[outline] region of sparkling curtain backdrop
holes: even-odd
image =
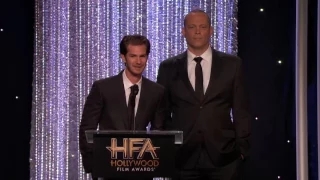
[[[183,25],[183,18],[191,9],[199,8],[204,10],[210,14],[214,30],[214,34],[211,42],[215,49],[233,54],[237,54],[237,0],[132,0],[128,1],[112,0],[36,0],[35,15],[35,41],[32,122],[30,158],[30,179],[40,180],[53,179],[91,179],[83,171],[78,145],[78,129],[85,99],[88,94],[93,81],[118,74],[124,67],[119,55],[119,43],[124,35],[137,33],[147,36],[151,43],[151,51],[147,67],[144,75],[155,82],[159,63],[169,57],[184,52],[186,44],[180,31]]]

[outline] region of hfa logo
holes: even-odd
[[[118,153],[122,153],[123,155],[123,159],[134,159],[134,153],[138,153],[138,154],[135,159],[143,159],[145,153],[150,153],[153,159],[159,159],[156,152],[157,149],[160,149],[160,147],[154,147],[150,138],[123,138],[123,146],[118,146],[116,138],[111,138],[111,145],[110,147],[106,147],[111,153],[111,159],[118,159]]]

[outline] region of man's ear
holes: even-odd
[[[121,54],[120,55],[120,56],[123,62],[126,63],[125,55]]]

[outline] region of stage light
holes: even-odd
[[[278,63],[281,64],[282,64],[282,60],[278,60]]]
[[[260,8],[260,12],[264,12],[264,9],[262,8]]]
[[[278,180],[279,179],[282,177],[278,176]]]
[[[255,117],[255,120],[258,120],[258,117]]]
[[[16,95],[16,99],[19,99],[18,95],[17,97]]]
[[[1,33],[3,30],[4,29],[0,29]]]
[[[287,140],[287,143],[290,143],[290,140]]]

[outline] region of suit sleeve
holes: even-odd
[[[92,170],[92,163],[93,159],[92,152],[92,145],[87,143],[86,138],[85,131],[88,130],[96,130],[98,125],[102,107],[103,103],[97,82],[93,83],[93,84],[89,94],[87,97],[84,107],[82,117],[80,124],[79,133],[79,138],[80,152],[82,156],[82,162],[86,173],[90,173]]]
[[[169,78],[168,74],[170,74],[169,69],[165,67],[164,63],[162,62],[160,65],[158,72],[157,81],[157,83],[161,84],[165,89],[163,99],[163,104],[165,108],[164,111],[164,129],[168,130],[172,129],[172,123],[171,112],[172,110],[170,100],[169,83],[168,76]]]
[[[152,119],[151,124],[151,130],[163,130],[164,128],[164,124],[165,110],[164,93],[164,89],[161,89],[161,90],[158,96],[156,112],[155,113],[155,117]]]
[[[236,140],[239,147],[242,155],[246,158],[249,154],[249,149],[250,147],[249,140],[251,133],[251,116],[249,112],[249,109],[247,95],[245,88],[244,76],[243,71],[242,63],[241,59],[238,59],[237,64],[237,66],[235,78],[233,89],[233,105],[232,110],[236,133]]]

